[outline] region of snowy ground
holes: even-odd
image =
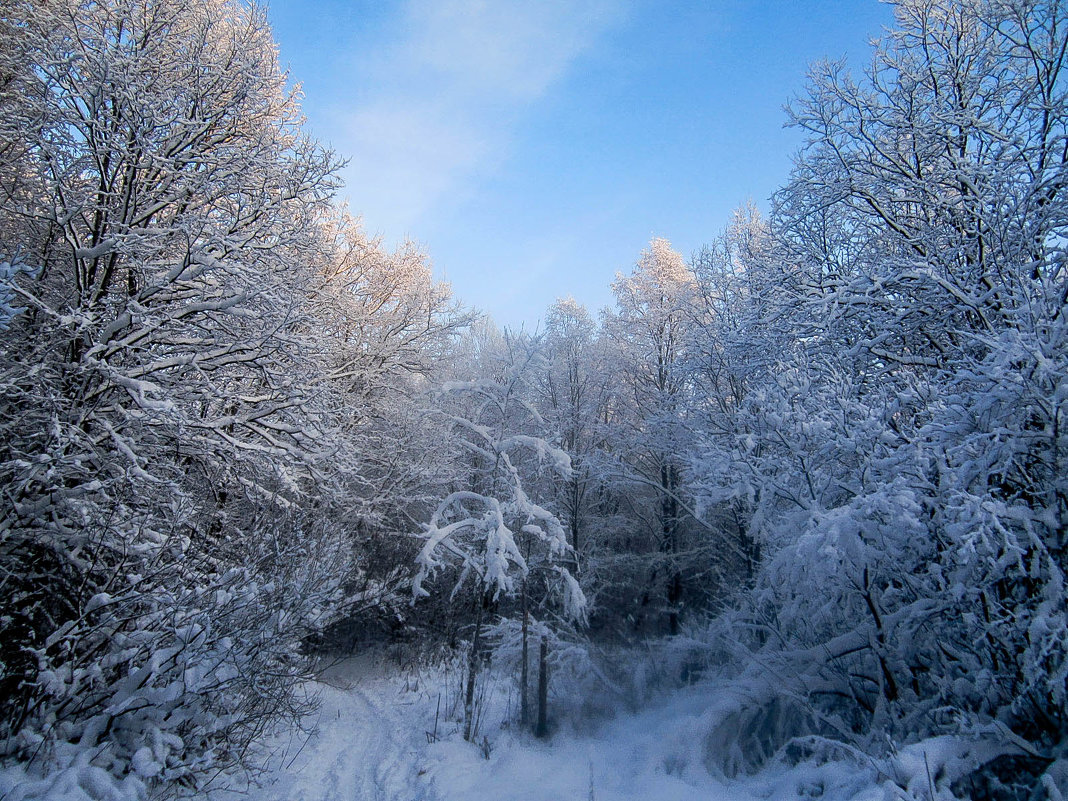
[[[405,688],[404,680],[386,676],[372,660],[354,660],[326,671],[316,689],[320,695],[320,707],[313,720],[306,722],[313,729],[310,739],[301,731],[278,741],[280,750],[266,767],[270,776],[261,788],[251,790],[250,799],[289,801],[336,801],[402,799],[413,801],[436,798],[422,766],[427,742],[423,727],[426,695]],[[220,792],[213,794],[220,801],[231,794]]]
[[[812,801],[951,801],[950,783],[963,767],[970,770],[1004,750],[1003,746],[949,737],[934,738],[902,748],[893,758],[875,761],[862,756],[787,766],[773,761],[758,775],[729,781],[708,770],[718,755],[709,753],[710,734],[734,705],[728,686],[704,684],[655,695],[638,711],[623,711],[595,722],[558,702],[554,715],[565,722],[544,742],[506,722],[514,718],[515,694],[511,682],[498,675],[485,683],[481,745],[463,741],[457,711],[457,670],[400,670],[395,664],[365,657],[330,666],[310,688],[320,696],[320,708],[301,730],[277,738],[271,745],[256,786],[243,786],[235,779],[210,791],[207,801],[691,801]],[[0,801],[139,801],[144,786],[131,777],[118,782],[84,760],[45,778],[30,778],[19,765],[0,770]],[[1050,799],[1063,799],[1062,785],[1068,788],[1068,760],[1061,760],[1058,774],[1043,778]]]
[[[254,787],[235,780],[210,790],[208,801],[663,801],[749,801],[754,798],[775,801],[882,801],[908,799],[940,800],[952,798],[947,792],[904,792],[879,780],[880,772],[839,762],[768,768],[759,776],[730,781],[710,774],[709,730],[731,704],[730,693],[710,685],[688,687],[653,698],[642,709],[604,717],[597,724],[556,700],[555,717],[565,722],[546,740],[538,740],[507,722],[514,718],[515,688],[506,677],[491,677],[482,687],[484,717],[477,744],[465,742],[460,733],[457,670],[400,670],[395,664],[369,656],[330,666],[310,688],[320,696],[320,707],[302,731],[295,731],[272,742]],[[119,783],[89,764],[80,764],[43,779],[30,779],[18,765],[0,772],[0,798],[4,801],[137,801],[143,787],[131,777]],[[901,752],[903,774],[929,775],[928,754]],[[907,756],[915,763],[911,772],[902,760]]]
[[[708,706],[707,688],[682,691],[636,714],[621,715],[582,734],[572,729],[558,731],[546,742],[496,724],[485,726],[490,754],[461,738],[456,721],[438,719],[439,740],[429,743],[441,688],[441,675],[397,676],[368,660],[350,662],[325,672],[321,685],[322,701],[311,739],[294,736],[279,741],[279,750],[267,768],[269,783],[240,796],[255,801],[465,801],[469,799],[504,801],[615,801],[645,799],[660,801],[778,799],[842,796],[828,785],[850,784],[849,797],[883,798],[882,793],[857,793],[856,778],[798,772],[728,783],[711,778],[702,761],[701,715]],[[213,801],[236,800],[234,792],[215,791]]]

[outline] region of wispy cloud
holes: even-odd
[[[522,111],[545,94],[608,25],[621,16],[621,0],[407,0],[394,19],[397,38],[374,49],[357,54],[352,63],[352,80],[360,84],[357,102],[340,113],[341,132],[333,144],[351,159],[345,176],[354,210],[365,213],[369,225],[395,239],[408,234],[418,235],[420,225],[442,204],[457,202],[467,195],[480,176],[491,174],[505,156]]]

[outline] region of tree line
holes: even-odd
[[[1068,15],[1059,0],[902,0],[861,77],[835,62],[816,64],[788,115],[807,140],[766,218],[749,205],[688,259],[657,238],[613,285],[614,307],[594,314],[569,298],[553,304],[540,331],[502,331],[455,300],[417,247],[384,248],[337,202],[339,158],[308,137],[261,8],[227,0],[122,0],[34,3],[12,0],[0,21],[0,710],[5,758],[67,765],[81,753],[115,775],[193,787],[220,768],[241,764],[271,725],[306,711],[300,688],[315,652],[368,637],[469,643],[469,678],[475,680],[488,627],[521,631],[523,714],[527,716],[528,640],[549,643],[697,636],[748,692],[720,754],[724,771],[753,770],[789,742],[841,743],[868,753],[933,735],[999,733],[1043,760],[1065,742],[1068,449],[1064,180],[1068,146],[1064,68]]]

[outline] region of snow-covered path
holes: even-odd
[[[424,769],[426,738],[420,719],[426,699],[417,693],[404,692],[403,684],[381,675],[370,662],[355,661],[328,672],[316,687],[321,703],[315,719],[307,721],[313,732],[309,739],[303,732],[277,742],[278,751],[266,767],[269,777],[262,786],[240,796],[255,801],[433,801],[437,800]],[[235,798],[235,794],[219,789],[212,794],[213,801]]]
[[[441,720],[439,742],[429,743],[426,731],[433,729],[438,687],[391,674],[369,662],[354,661],[326,673],[320,686],[321,704],[310,740],[301,734],[279,742],[278,752],[267,767],[269,779],[263,786],[240,794],[250,801],[542,801],[754,801],[758,799],[837,798],[882,798],[881,794],[853,794],[862,788],[851,777],[825,769],[792,772],[727,784],[712,777],[705,768],[701,727],[710,696],[696,688],[679,692],[635,714],[623,714],[587,733],[560,731],[549,741],[539,741],[522,732],[487,726],[490,754],[460,738],[457,722]],[[235,801],[235,794],[224,790],[212,793],[212,801]]]
[[[435,798],[420,766],[425,749],[420,748],[420,739],[425,746],[425,733],[410,714],[404,715],[405,707],[423,705],[416,701],[389,697],[385,694],[373,695],[357,686],[353,688],[349,697],[356,731],[350,749],[361,755],[356,771],[357,798],[378,801],[392,801],[402,799],[414,801],[431,801]]]

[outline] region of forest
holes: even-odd
[[[489,750],[495,734],[479,715],[480,683],[496,671],[515,687],[511,726],[551,740],[567,708],[610,707],[608,686],[718,687],[699,741],[708,774],[732,780],[778,766],[852,761],[887,799],[1068,798],[1068,77],[1068,8],[1059,0],[893,0],[895,25],[875,43],[861,75],[834,61],[816,64],[787,114],[806,142],[766,215],[748,204],[688,257],[656,237],[613,282],[614,307],[599,312],[562,297],[535,330],[503,330],[456,298],[415,244],[386,249],[339,200],[341,157],[310,138],[262,7],[236,0],[3,0],[0,21],[0,756],[4,799],[195,797],[220,778],[249,770],[275,731],[300,725],[317,703],[309,688],[325,658],[386,648],[402,661],[456,666],[456,736]],[[917,745],[930,744],[913,775],[884,768]],[[58,796],[54,776],[76,776],[77,791]]]

